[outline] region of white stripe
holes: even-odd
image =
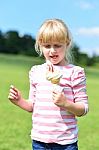
[[[45,138],[50,139],[52,139],[50,138],[56,139],[56,135],[55,134],[51,135],[51,134],[46,135],[48,134],[44,135],[46,134],[41,134],[34,131],[31,131],[31,137],[38,137],[38,140],[40,136],[40,139],[47,139]]]
[[[42,85],[37,88],[41,91],[43,90],[48,91],[46,90],[51,91],[52,91],[52,87],[54,86],[50,85],[45,85],[44,83],[44,86]]]
[[[46,115],[52,116],[51,115],[53,116],[54,115],[60,116],[68,114],[65,112],[67,111],[60,111],[62,112],[58,111],[50,110],[51,111],[47,110],[49,111],[45,110],[35,110],[34,114],[37,113],[41,115],[47,116]]]
[[[45,102],[41,101],[37,101],[39,102],[36,102],[35,106],[43,107],[41,106],[46,107],[44,106],[50,107],[55,106],[53,107],[57,106],[52,102],[52,104],[50,100],[50,102],[45,101],[47,102],[43,101]]]
[[[60,118],[46,118],[46,119],[41,117],[40,116],[38,121],[38,118],[33,118],[34,121],[38,123],[38,122],[41,123],[49,123],[47,124],[56,123],[67,123],[72,122],[77,120],[73,119],[61,119],[60,121]]]
[[[49,126],[51,127],[47,126],[42,125],[44,126],[39,125],[35,124],[37,125],[33,125],[33,129],[39,131],[37,132],[42,131],[53,131],[54,134],[54,131],[58,132],[59,131],[63,132],[69,129],[77,127],[74,125],[65,126],[67,125],[61,125],[61,128],[60,126],[58,127],[54,126],[56,127],[52,126],[53,127]]]
[[[48,98],[46,99],[51,98],[52,100],[52,94],[48,93],[43,93],[45,94],[40,93],[35,96],[40,99],[44,98]]]

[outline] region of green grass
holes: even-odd
[[[89,99],[89,107],[90,109],[88,115],[84,117],[80,118],[79,119],[79,144],[80,150],[98,150],[99,148],[99,143],[98,145],[99,137],[99,72],[98,68],[94,68],[96,67],[92,68],[86,68],[87,84],[87,91]]]
[[[42,61],[37,58],[22,56],[6,55],[0,54],[0,150],[31,150],[31,140],[30,136],[31,124],[31,113],[26,112],[17,107],[10,102],[7,97],[8,97],[9,88],[12,83],[14,85],[22,91],[22,95],[26,98],[28,98],[29,85],[28,74],[29,71],[32,65],[36,64],[40,64]],[[89,98],[89,102],[90,110],[87,116],[79,118],[78,117],[79,135],[79,150],[98,150],[99,148],[98,139],[99,141],[99,93],[98,95],[99,89],[99,71],[98,69],[94,67],[95,68],[85,68],[86,70],[87,82],[87,91]]]
[[[24,97],[27,98],[28,98],[29,85],[28,74],[28,73],[30,69],[33,64],[38,64],[42,62],[42,60],[37,59],[39,58],[26,57],[20,56],[6,55],[0,54],[0,150],[30,150],[31,148],[31,140],[30,136],[31,124],[31,113],[26,112],[20,109],[11,103],[8,99],[9,88],[12,83],[14,85],[21,90]]]

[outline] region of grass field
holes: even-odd
[[[28,73],[32,65],[41,63],[42,61],[38,60],[38,58],[26,57],[20,56],[4,55],[0,54],[0,150],[31,150],[31,140],[30,136],[31,124],[31,113],[26,112],[20,109],[11,103],[8,99],[9,86],[12,84],[14,85],[21,90],[24,97],[27,98],[28,96],[29,84],[28,77]],[[89,101],[90,111],[87,116],[79,118],[78,117],[79,135],[79,150],[98,150],[99,148],[99,96],[99,69],[95,68],[85,68],[86,72],[87,80],[87,90],[89,98]]]

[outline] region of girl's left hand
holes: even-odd
[[[66,103],[66,95],[65,97],[64,92],[60,92],[54,91],[52,93],[52,97],[54,104],[55,104],[60,107],[65,107]]]

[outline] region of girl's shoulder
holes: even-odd
[[[84,72],[84,68],[80,66],[74,65],[73,66],[73,72]]]
[[[74,71],[83,71],[85,69],[83,67],[75,65],[72,65],[73,72]]]
[[[69,65],[64,66],[64,70],[65,69],[70,72],[72,73],[82,71],[85,69],[83,67],[72,64],[67,64]]]
[[[41,71],[44,67],[45,69],[45,62],[44,64],[36,65],[32,66],[30,70],[30,72],[39,71]]]
[[[77,69],[83,69],[83,67],[76,65],[73,64],[69,64],[65,66],[66,68]]]
[[[36,81],[37,77],[41,75],[45,67],[45,64],[40,64],[42,65],[36,65],[32,66],[29,72],[29,77],[32,82],[33,79],[33,82]]]
[[[75,65],[71,65],[71,77],[75,78],[78,77],[85,77],[85,71],[83,67]]]

